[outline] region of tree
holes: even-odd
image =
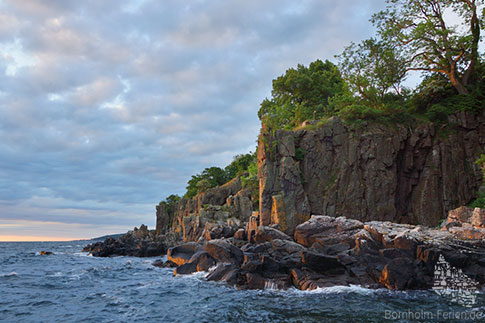
[[[251,163],[255,162],[256,158],[256,154],[251,152],[246,154],[242,154],[234,156],[233,160],[229,165],[225,167],[226,176],[226,180],[228,181],[247,172],[249,167]]]
[[[224,170],[218,167],[210,167],[205,169],[201,174],[193,175],[188,182],[186,187],[187,191],[184,196],[186,198],[191,198],[200,193],[205,191],[210,188],[212,188],[226,183],[226,174]]]
[[[484,0],[387,0],[388,5],[387,9],[374,15],[371,21],[377,26],[380,36],[385,40],[396,46],[406,56],[408,64],[407,71],[415,70],[427,72],[439,73],[445,75],[460,94],[468,94],[467,86],[475,75],[475,70],[479,59],[478,46],[480,39],[480,29],[483,24],[483,14],[479,18],[478,7],[483,4]],[[455,26],[450,24],[450,12],[461,18],[461,23]]]
[[[349,46],[345,48],[344,52],[338,56],[339,60],[339,66],[344,79],[348,82],[350,88],[354,93],[358,93],[363,100],[375,107],[381,105],[386,94],[392,90],[395,94],[400,95],[402,90],[401,84],[405,78],[406,70],[405,61],[391,44],[377,39],[371,38],[357,45],[353,43]]]
[[[324,62],[317,60],[306,67],[302,65],[298,65],[296,69],[291,68],[287,70],[285,74],[273,80],[272,98],[264,100],[258,113],[259,118],[273,127],[279,128],[296,126],[304,120],[313,118],[315,113],[315,117],[319,117],[332,114],[329,110],[328,99],[343,91],[346,85],[340,74],[338,68],[328,60]]]

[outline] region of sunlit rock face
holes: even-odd
[[[480,240],[485,240],[485,209],[477,208],[470,208],[465,206],[449,211],[448,217],[442,226],[442,230],[450,232],[461,239]]]
[[[156,231],[160,234],[166,232],[173,232],[181,236],[184,242],[195,241],[208,241],[212,239],[227,238],[232,237],[238,230],[243,229],[253,213],[253,203],[251,199],[251,193],[249,189],[243,188],[240,178],[236,178],[223,185],[212,188],[190,199],[182,199],[174,205],[172,210],[168,210],[164,204],[161,204],[156,207],[157,211],[157,224]]]
[[[327,123],[317,129],[289,131],[282,130],[270,131],[263,129],[259,140],[258,153],[258,174],[260,185],[260,225],[280,224],[282,230],[291,234],[297,225],[306,221],[311,214],[323,214],[335,217],[344,216],[362,221],[376,220],[437,226],[449,210],[468,203],[474,198],[481,184],[481,174],[478,166],[474,163],[485,149],[485,111],[478,115],[462,112],[450,117],[450,125],[445,128],[439,128],[429,122],[412,127],[369,124],[357,128],[346,125],[338,118],[330,118]]]
[[[173,273],[179,275],[188,274],[200,271],[207,271],[206,280],[221,281],[242,289],[284,289],[292,287],[303,290],[311,290],[324,287],[358,285],[374,288],[385,288],[398,290],[429,289],[436,285],[436,275],[441,263],[445,261],[453,272],[461,272],[461,277],[477,289],[485,286],[485,264],[483,257],[485,250],[484,240],[472,239],[444,230],[428,228],[424,226],[377,221],[361,222],[357,220],[343,217],[334,218],[329,216],[313,215],[309,220],[297,226],[294,231],[294,239],[274,227],[259,226],[250,241],[233,238],[211,240],[204,243],[186,243],[169,250],[167,263],[163,266],[171,266],[170,261],[179,265]]]

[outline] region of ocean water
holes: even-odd
[[[272,290],[256,291],[241,291],[223,284],[205,281],[203,273],[173,278],[171,269],[157,268],[150,264],[157,258],[136,258],[128,257],[96,258],[80,252],[86,241],[63,242],[0,243],[0,321],[5,322],[224,322],[405,322],[413,321],[430,322],[446,322],[485,321],[485,296],[482,291],[473,295],[474,301],[472,305],[464,306],[451,297],[439,295],[433,291],[396,292],[385,290],[371,290],[356,286],[326,288],[308,292],[304,292],[293,289],[285,291]],[[55,252],[50,256],[39,256],[41,249]]]

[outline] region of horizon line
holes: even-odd
[[[91,240],[94,238],[82,238],[66,237],[62,237],[40,236],[29,236],[21,235],[17,236],[11,235],[0,235],[0,242],[65,242],[83,240]]]

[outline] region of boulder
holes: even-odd
[[[460,207],[449,211],[448,216],[447,222],[471,223],[471,219],[473,214],[474,209],[464,206]]]
[[[246,230],[241,228],[242,229],[238,229],[234,234],[234,238],[240,240],[246,240],[247,237]]]
[[[174,263],[171,261],[167,261],[165,262],[161,259],[157,259],[159,260],[155,260],[152,264],[153,266],[163,268],[176,268],[177,266],[178,265]]]
[[[260,275],[256,273],[246,273],[245,276],[246,276],[247,286],[248,289],[264,289],[265,287],[265,279]]]
[[[274,228],[267,226],[259,226],[256,230],[254,237],[254,242],[256,243],[260,243],[268,241],[272,241],[274,239],[285,240],[289,241],[292,240],[288,235]]]
[[[196,265],[196,270],[199,271],[207,271],[215,265],[215,261],[206,251],[200,250],[202,251],[197,251],[190,259],[188,263],[191,263]]]
[[[189,242],[182,244],[175,247],[169,248],[167,254],[167,260],[171,261],[179,266],[189,262],[189,261],[196,251],[202,248],[200,245],[194,242]]]
[[[379,279],[379,283],[389,289],[398,290],[411,289],[415,286],[414,282],[416,274],[414,265],[412,259],[406,258],[397,258],[390,261],[384,268]]]
[[[313,270],[317,272],[325,272],[331,270],[338,269],[342,269],[344,266],[339,262],[337,257],[325,255],[307,251],[301,252],[301,260],[304,265]]]
[[[212,281],[222,281],[232,285],[236,284],[238,280],[239,276],[239,268],[231,264],[227,264],[223,263],[216,266],[212,272],[209,273],[206,277],[207,280]]]
[[[297,226],[294,235],[294,240],[299,243],[307,247],[311,246],[317,241],[321,246],[342,243],[353,244],[354,236],[357,232],[363,228],[363,223],[357,220],[347,219],[343,217],[335,218],[328,216],[313,215],[309,220]]]
[[[480,229],[473,227],[453,227],[448,230],[450,232],[458,238],[464,240],[481,240],[485,239],[485,229]]]
[[[243,263],[243,254],[241,250],[226,240],[220,239],[216,240],[212,240],[206,243],[205,248],[208,254],[218,262],[226,263],[230,263],[239,266]]]
[[[472,215],[471,220],[471,224],[476,227],[479,228],[485,228],[485,208],[483,209],[479,208],[475,208]]]
[[[179,275],[184,275],[191,274],[197,272],[197,264],[194,262],[190,263],[185,263],[181,265],[176,268],[175,269],[173,273],[174,276]]]
[[[248,272],[258,272],[262,271],[263,267],[263,264],[258,254],[252,253],[244,253],[244,260],[242,266],[241,264],[241,269]]]

